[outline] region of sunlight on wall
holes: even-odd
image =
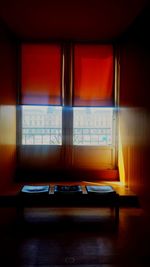
[[[15,105],[0,105],[0,123],[1,127],[0,134],[0,144],[3,145],[16,145],[16,109]]]
[[[119,138],[118,147],[119,145],[118,150],[118,164],[119,172],[120,182],[122,182],[124,186],[126,184],[125,177],[125,169],[124,165],[123,152],[122,143],[121,138],[120,127],[119,125],[119,129],[118,134]]]
[[[149,164],[148,159],[150,143],[149,134],[150,136],[150,113],[146,110],[140,107],[133,108],[120,108],[119,115],[119,143],[118,160],[118,164],[120,176],[120,181],[126,185],[131,188],[131,185],[134,189],[138,185],[140,189],[143,185],[142,182],[143,177],[148,177],[147,179],[149,180],[149,172],[148,168]]]
[[[0,168],[0,188],[1,192],[5,188],[12,183],[14,177],[16,164],[16,109],[15,105],[0,105],[0,163],[1,161]]]

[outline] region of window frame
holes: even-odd
[[[61,72],[62,82],[61,80],[62,88],[61,92],[62,96],[62,139],[61,152],[61,156],[63,160],[63,164],[68,168],[73,166],[74,162],[74,152],[76,145],[73,145],[73,102],[73,82],[74,78],[73,76],[74,54],[74,44],[70,43],[61,43],[62,59],[61,65],[62,64]],[[113,130],[113,144],[108,148],[112,150],[112,164],[109,166],[107,166],[107,169],[114,169],[117,167],[118,155],[118,101],[119,97],[118,84],[118,55],[117,49],[113,44],[114,56],[114,71],[113,75],[114,79],[114,93]],[[21,48],[20,50],[19,56],[18,73],[19,82],[18,91],[18,101],[16,118],[17,120],[17,131],[16,135],[17,145],[17,151],[19,151],[21,146],[29,146],[21,144],[22,136],[22,109],[20,103],[21,89],[20,91],[21,85],[21,77],[20,73],[21,61]],[[109,146],[89,146],[82,146],[87,148],[89,150],[106,150]],[[56,145],[45,144],[44,147],[50,146],[54,146]],[[97,44],[102,44],[100,43],[92,43],[92,45]],[[33,145],[40,147],[42,145]],[[19,153],[17,153],[18,157],[19,159]],[[69,125],[67,124],[69,120]],[[88,45],[91,43],[87,43]]]

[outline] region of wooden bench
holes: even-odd
[[[20,186],[16,189],[0,195],[0,207],[15,207],[17,211],[17,213],[18,219],[22,219],[24,216],[24,209],[26,208],[43,207],[43,208],[48,207],[75,207],[85,208],[92,207],[96,208],[107,207],[114,210],[114,217],[116,225],[118,225],[119,221],[119,195],[115,190],[113,194],[89,194],[86,189],[86,185],[81,185],[82,190],[82,194],[55,194],[54,191],[54,186],[56,185],[50,185],[50,189],[48,193],[49,194],[21,194]]]
[[[87,191],[85,186],[81,186],[82,190],[82,194],[56,194],[54,191],[54,186],[50,186],[50,190],[48,194],[21,194],[23,193],[18,194],[16,203],[17,211],[19,217],[22,218],[24,213],[24,208],[45,207],[78,207],[82,208],[95,207],[97,208],[106,207],[113,209],[114,209],[114,215],[115,223],[118,224],[119,220],[119,196],[114,190],[113,194],[89,194]]]

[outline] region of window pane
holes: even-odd
[[[25,145],[62,145],[62,108],[60,107],[44,106],[22,106],[22,144]]]
[[[111,108],[89,108],[85,107],[87,108],[74,108],[73,111],[73,143],[74,145],[78,145],[105,146],[112,145],[112,129],[113,113],[113,109]]]

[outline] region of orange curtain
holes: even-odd
[[[61,105],[61,47],[58,45],[52,45],[22,44],[21,57],[21,104],[43,104],[45,105],[49,104],[54,105]]]
[[[113,75],[114,69],[113,71],[114,66],[113,61],[113,47],[110,45],[75,45],[74,50],[74,95],[73,102],[74,106],[113,106]]]

